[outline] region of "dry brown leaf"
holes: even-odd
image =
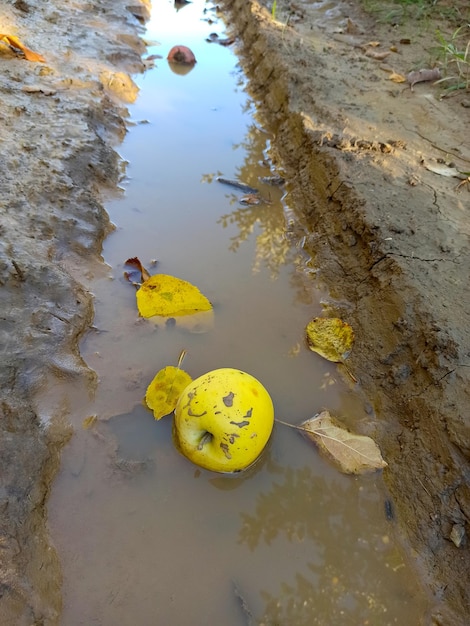
[[[258,205],[261,203],[261,199],[258,195],[254,194],[247,194],[247,195],[240,197],[239,202],[246,205]]]
[[[300,428],[308,439],[314,442],[320,451],[333,461],[342,472],[350,474],[362,474],[384,468],[387,464],[382,457],[380,450],[375,442],[369,437],[355,434],[348,431],[331,416],[328,411],[322,411],[321,413],[301,424]]]
[[[0,34],[0,42],[5,43],[11,47],[15,51],[21,51],[23,54],[26,60],[34,62],[45,62],[44,57],[28,48],[15,36],[7,34]]]
[[[366,56],[375,60],[382,60],[384,59],[392,53],[389,51],[377,52],[371,49],[369,49],[365,52]]]
[[[134,257],[126,260],[124,266],[126,270],[124,273],[125,278],[134,284],[134,285],[142,283],[149,279],[151,275],[145,268],[138,257]],[[140,280],[137,279],[140,277]]]

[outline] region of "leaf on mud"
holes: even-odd
[[[83,420],[82,425],[82,426],[84,429],[88,429],[92,427],[97,421],[97,416],[95,415],[91,415]]]
[[[138,257],[134,257],[126,260],[124,267],[125,268],[124,275],[126,279],[130,282],[135,285],[139,285],[144,282],[150,278],[150,274],[143,266],[139,258]]]
[[[337,318],[317,318],[311,320],[306,327],[306,335],[308,347],[330,361],[341,363],[349,356],[354,342],[354,334],[350,325]]]
[[[391,54],[391,52],[390,51],[386,51],[376,52],[375,50],[369,49],[368,49],[365,54],[366,56],[375,60],[383,60]]]
[[[160,274],[151,277],[144,282],[138,290],[136,294],[138,310],[141,316],[147,318],[155,316],[165,316],[163,317],[190,315],[199,312],[212,310],[212,306],[208,299],[201,293],[197,287],[186,281],[176,277]]]
[[[384,468],[387,464],[382,457],[380,450],[375,442],[369,437],[355,434],[350,432],[335,421],[328,411],[324,411],[303,423],[299,426],[307,438],[315,443],[319,450],[334,462],[341,471],[348,474],[362,474]]]
[[[51,96],[56,94],[58,90],[39,85],[26,85],[21,88],[21,92],[22,91],[26,93],[41,93],[46,96]]]
[[[16,52],[21,51],[23,54],[25,59],[29,61],[36,62],[46,62],[43,56],[33,51],[28,48],[15,36],[7,34],[0,34],[0,42],[6,44]]]
[[[444,164],[425,164],[425,168],[430,171],[437,174],[447,177],[454,177],[458,178],[465,179],[465,173],[461,172],[454,167],[450,167]]]
[[[402,75],[395,72],[391,72],[393,73],[390,73],[389,80],[390,80],[396,83],[402,83],[406,82],[406,77]]]
[[[181,369],[178,364],[178,367],[168,366],[159,371],[149,385],[146,392],[145,401],[149,409],[153,411],[155,419],[159,420],[173,411],[181,394],[187,386],[192,380],[191,376]]]

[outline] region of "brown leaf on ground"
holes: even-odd
[[[368,49],[365,54],[366,56],[375,60],[382,60],[384,59],[392,53],[389,51],[378,52],[374,51],[376,50]]]

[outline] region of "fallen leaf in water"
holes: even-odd
[[[135,285],[139,285],[144,282],[150,278],[150,274],[143,266],[139,258],[138,257],[134,257],[126,260],[124,265],[125,269],[124,274],[125,278]]]
[[[15,52],[21,51],[23,54],[25,59],[29,61],[36,62],[46,62],[43,56],[33,51],[28,48],[15,36],[10,35],[6,34],[0,34],[0,43],[6,44]]]
[[[168,366],[159,371],[149,385],[146,392],[145,401],[149,409],[153,411],[155,420],[158,420],[174,411],[180,395],[192,380],[191,376],[178,367],[172,366]]]
[[[311,320],[306,327],[306,335],[308,347],[330,361],[341,363],[349,356],[354,342],[354,334],[350,325],[337,318],[320,318],[318,317]]]
[[[315,443],[320,451],[333,461],[342,472],[349,474],[361,474],[381,469],[387,466],[376,443],[369,437],[352,433],[341,425],[326,411],[322,411],[320,414],[302,423],[300,428],[306,437]]]
[[[216,33],[212,33],[205,39],[209,43],[217,43],[220,45],[224,46],[228,46],[234,43],[235,39],[233,38],[220,38],[218,34]]]
[[[146,318],[156,316],[161,316],[165,317],[189,315],[199,312],[212,310],[212,306],[208,299],[201,293],[197,287],[186,281],[175,277],[162,274],[158,274],[151,277],[144,282],[138,290],[136,294],[138,309],[141,316]]]
[[[239,202],[242,204],[249,205],[258,205],[261,203],[261,199],[258,195],[254,194],[248,194],[239,198]]]

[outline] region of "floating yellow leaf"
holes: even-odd
[[[316,352],[328,360],[335,362],[341,363],[350,355],[354,340],[354,334],[350,325],[337,318],[314,318],[308,324],[306,328],[306,334],[308,346],[312,351]]]
[[[355,434],[350,432],[335,421],[328,411],[322,411],[320,414],[302,423],[300,428],[308,438],[316,444],[320,451],[332,460],[342,472],[350,474],[361,474],[383,468],[387,466],[376,443],[369,437]]]
[[[191,376],[178,367],[172,366],[167,366],[158,372],[146,390],[145,401],[148,407],[153,411],[155,419],[158,420],[172,412],[175,408],[180,395],[192,380]]]
[[[198,312],[211,310],[212,306],[208,299],[199,291],[199,289],[188,282],[176,277],[160,274],[151,277],[143,283],[136,293],[137,300],[137,304],[140,315],[146,318],[158,315],[167,317],[174,316],[190,315]]]

